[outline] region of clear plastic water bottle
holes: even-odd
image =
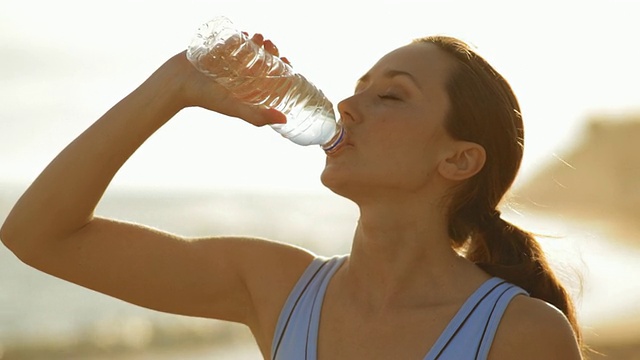
[[[282,112],[287,118],[287,124],[274,124],[270,126],[284,137],[299,145],[320,145],[324,151],[329,153],[337,149],[343,138],[344,133],[341,125],[336,121],[332,103],[325,97],[323,93],[279,58],[269,53],[249,39],[249,37],[236,28],[230,20],[224,17],[218,17],[200,26],[188,49],[187,56],[189,60],[197,69],[210,76],[233,93],[236,97],[249,104],[265,106]]]

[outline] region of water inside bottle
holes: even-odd
[[[337,126],[332,104],[323,97],[316,96],[318,90],[307,82],[296,81],[296,76],[268,76],[264,77],[250,76],[244,76],[229,78],[217,78],[217,81],[226,86],[234,88],[234,94],[240,99],[250,104],[259,105],[275,109],[287,115],[287,124],[274,124],[272,127],[284,137],[299,145],[322,145],[327,143],[337,134]]]
[[[221,18],[206,24],[200,29],[187,54],[192,63],[199,69],[233,92],[234,96],[247,103],[276,109],[286,115],[288,123],[271,126],[284,137],[299,145],[321,145],[325,151],[339,143],[342,133],[340,125],[336,123],[333,105],[314,85],[306,80],[302,75],[295,73],[291,67],[265,51],[260,46],[249,40],[247,36],[232,27],[229,19]]]

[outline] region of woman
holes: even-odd
[[[25,263],[58,277],[141,306],[166,312],[245,323],[251,330],[265,359],[580,359],[580,334],[571,300],[550,269],[534,237],[501,219],[497,206],[516,176],[523,152],[523,127],[516,100],[505,80],[462,42],[448,37],[428,37],[388,53],[358,81],[354,95],[337,105],[348,139],[338,151],[327,156],[322,182],[332,191],[357,203],[361,213],[349,255],[325,259],[299,248],[276,242],[250,238],[215,237],[191,240],[138,225],[94,216],[93,211],[117,170],[145,140],[184,107],[198,106],[241,119],[258,126],[286,121],[280,112],[243,105],[213,81],[195,70],[182,53],[171,58],[138,88],[118,103],[59,154],[18,201],[0,231],[3,242]],[[277,55],[275,45],[256,34],[252,39]]]

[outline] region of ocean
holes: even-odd
[[[136,360],[159,359],[261,359],[248,329],[241,325],[160,313],[129,304],[46,275],[23,264],[6,247],[0,246],[0,359],[87,359],[92,360],[113,359]],[[142,223],[173,232],[191,236],[219,234],[238,234],[260,236],[303,246],[322,256],[348,252],[351,237],[357,218],[357,208],[348,201],[329,194],[225,192],[109,190],[98,208],[98,214]],[[635,285],[640,277],[640,248],[629,245],[633,239],[613,239],[606,225],[566,218],[553,218],[539,214],[534,215],[505,211],[505,216],[515,223],[538,233],[552,236],[539,238],[554,267],[570,290],[577,302],[580,318],[587,331],[596,332],[600,324],[635,315],[640,319],[640,289]],[[0,190],[0,222],[4,219],[23,189],[16,187],[5,187]]]

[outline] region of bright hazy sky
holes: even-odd
[[[640,32],[640,12],[635,1],[374,1],[196,1],[192,0],[168,1],[103,0],[93,1],[3,0],[0,4],[0,99],[0,181],[30,182],[58,151],[137,85],[171,55],[185,48],[199,25],[218,15],[225,15],[250,33],[259,32],[272,39],[297,70],[324,91],[335,104],[352,93],[356,79],[367,71],[379,57],[414,38],[432,34],[454,35],[468,41],[509,80],[521,103],[526,129],[526,150],[522,179],[562,154],[577,139],[588,115],[623,113],[640,109],[640,51],[637,45]],[[317,147],[300,147],[286,141],[268,127],[260,129],[195,108],[182,112],[148,141],[115,178],[115,186],[173,187],[218,189],[222,188],[323,190],[318,178],[324,164],[324,155]]]

